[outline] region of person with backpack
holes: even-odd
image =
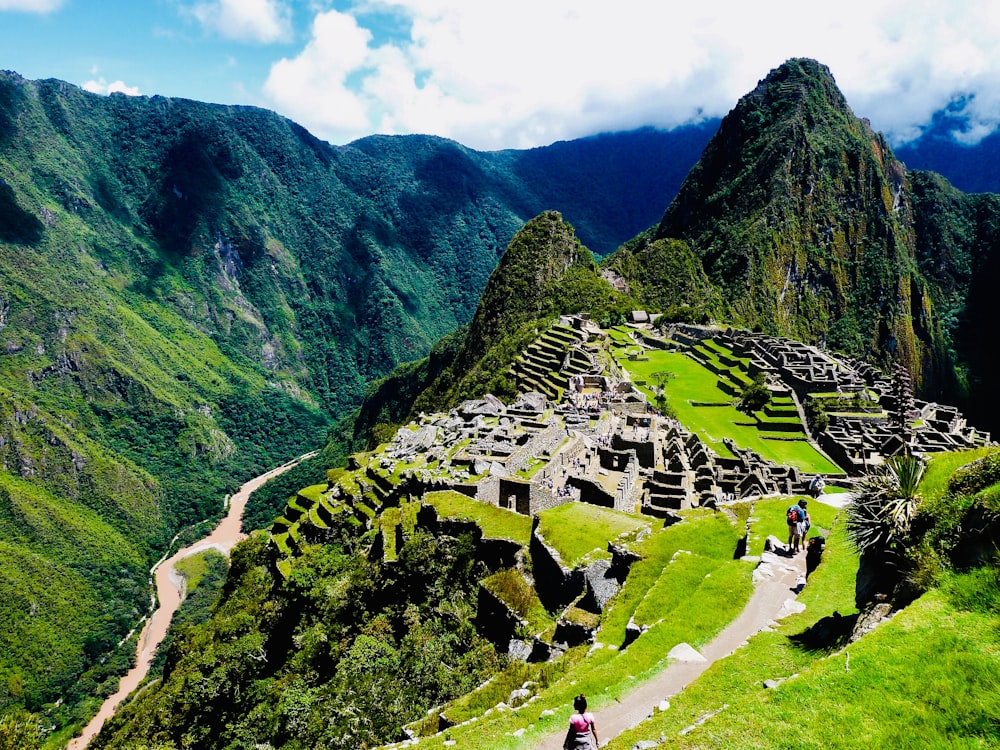
[[[808,509],[808,501],[803,498],[799,502],[802,518],[800,525],[800,542],[803,549],[805,548],[808,533],[811,527],[811,520]]]
[[[788,546],[791,554],[797,554],[802,547],[802,525],[804,517],[804,513],[800,505],[797,503],[786,509],[786,521],[788,528]]]

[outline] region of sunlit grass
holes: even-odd
[[[424,501],[433,505],[442,517],[475,521],[482,529],[486,537],[508,539],[526,546],[530,539],[532,521],[530,517],[508,510],[477,501],[460,493],[451,490],[427,493],[424,497]]]
[[[593,558],[608,557],[607,542],[625,533],[639,530],[650,526],[650,519],[584,503],[572,502],[539,513],[540,531],[548,544],[558,551],[565,565],[572,567],[589,555]]]
[[[754,450],[763,457],[808,471],[836,474],[844,473],[805,440],[768,439],[754,426],[750,425],[754,418],[740,412],[732,405],[733,398],[717,386],[718,376],[693,359],[681,353],[662,350],[649,350],[647,361],[636,361],[618,357],[618,364],[629,372],[641,390],[650,398],[655,394],[650,386],[652,374],[665,369],[677,375],[666,384],[665,393],[680,422],[696,433],[720,455],[732,456],[722,439],[730,436],[738,446]],[[774,422],[788,420],[779,418],[768,420]]]

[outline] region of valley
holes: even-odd
[[[142,684],[147,676],[155,654],[166,635],[169,626],[184,597],[185,581],[174,568],[180,560],[208,549],[215,549],[226,555],[245,535],[241,530],[243,512],[251,493],[266,482],[291,469],[301,461],[310,458],[316,454],[305,454],[297,459],[267,472],[245,483],[228,499],[226,514],[206,537],[173,553],[169,558],[161,559],[151,571],[155,581],[156,608],[146,617],[139,633],[135,664],[119,682],[118,690],[104,701],[97,713],[80,735],[67,744],[67,750],[83,750],[98,732],[120,703]]]
[[[541,747],[563,728],[573,696],[583,691],[614,732],[609,747],[773,747],[789,741],[835,747],[997,743],[998,456],[991,436],[1000,426],[993,358],[1000,197],[962,193],[937,174],[906,169],[881,135],[853,113],[823,64],[799,57],[774,68],[720,123],[673,132],[606,135],[531,151],[479,153],[443,138],[375,136],[334,148],[272,112],[155,97],[95,97],[67,84],[0,73],[0,714],[0,738],[18,747],[59,747],[84,726],[127,669],[149,593],[146,573],[179,532],[181,547],[194,543],[229,493],[298,455],[317,453],[250,497],[227,577],[200,602],[201,614],[172,628],[151,676],[89,742],[95,748]],[[766,587],[771,612],[781,594],[763,580],[795,574],[788,610],[749,627],[736,649],[713,646]],[[814,524],[808,555],[787,556],[784,508],[808,496]],[[630,704],[691,655],[711,655],[681,692]]]

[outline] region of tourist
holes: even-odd
[[[804,550],[809,529],[811,528],[811,520],[808,509],[808,502],[805,498],[798,502],[802,512],[802,520],[800,523],[800,539],[803,550]]]
[[[581,694],[574,698],[574,708],[578,713],[571,715],[569,728],[563,746],[564,750],[595,750],[599,745],[593,713],[587,712],[587,700],[585,695]],[[593,734],[593,742],[590,741]]]
[[[791,554],[795,554],[799,552],[801,545],[801,526],[803,517],[803,513],[800,505],[795,504],[786,509],[786,521],[788,528],[788,547]]]

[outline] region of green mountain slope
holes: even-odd
[[[592,254],[581,244],[573,229],[558,212],[548,211],[532,219],[515,235],[489,280],[468,330],[449,367],[445,368],[415,400],[412,411],[434,411],[450,408],[465,399],[479,397],[488,391],[502,398],[513,396],[514,388],[507,376],[507,368],[537,335],[539,330],[560,314],[587,311],[599,316],[615,309],[626,310],[630,301],[601,278]],[[361,413],[366,414],[370,405],[366,404]]]
[[[966,386],[988,377],[981,355],[963,339],[962,329],[973,331],[983,317],[972,303],[971,274],[975,266],[987,286],[995,279],[987,259],[994,245],[997,203],[992,196],[967,197],[947,186],[941,178],[925,173],[908,173],[882,137],[852,113],[827,68],[810,59],[792,59],[774,70],[727,115],[652,235],[638,238],[607,260],[651,306],[687,305],[710,309],[718,318],[838,349],[884,363],[901,362],[909,368],[927,397],[959,402],[990,429],[996,424],[994,407],[976,409]],[[663,263],[637,263],[629,259],[655,242],[676,241],[670,263],[692,269],[685,246],[700,260],[701,268],[682,272],[681,283],[668,285],[673,294],[663,295]],[[715,290],[714,296],[692,281],[703,271]]]
[[[605,193],[623,182],[638,154],[656,133],[601,137],[576,151],[571,144],[528,152],[478,153],[437,137],[373,138],[334,148],[270,111],[155,97],[95,96],[60,81],[30,81],[0,72],[0,412],[0,484],[14,500],[0,504],[0,526],[6,530],[0,599],[0,706],[49,707],[56,723],[74,721],[74,700],[93,690],[111,668],[103,660],[147,608],[146,571],[178,529],[219,513],[225,494],[254,473],[321,444],[328,425],[361,401],[369,382],[426,353],[434,342],[468,320],[501,251],[524,221],[553,204],[565,203],[607,250],[654,219],[712,128],[689,129],[676,144],[646,162],[645,205],[632,210],[597,209],[583,183]],[[60,581],[60,593],[47,590],[47,581]]]
[[[894,348],[911,370],[924,362],[935,321],[921,318],[923,297],[911,274],[914,256],[911,210],[903,165],[896,162],[883,138],[852,114],[828,70],[812,60],[791,60],[770,73],[726,118],[659,225],[657,238],[679,238],[689,242],[702,260],[709,277],[723,290],[731,317],[746,324],[812,341],[828,338],[830,345],[872,355]]]

